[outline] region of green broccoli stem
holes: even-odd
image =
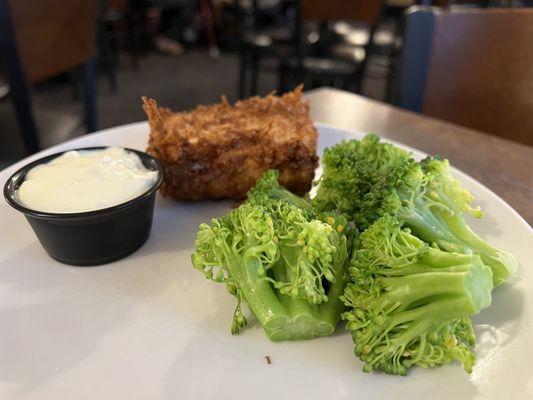
[[[296,340],[300,340],[329,335],[333,333],[339,318],[341,310],[335,315],[321,312],[325,305],[311,305],[307,301],[300,299],[293,299],[286,295],[279,294],[279,301],[284,307],[286,311],[286,315],[276,315],[263,325],[269,339],[273,341]]]
[[[285,200],[306,211],[314,211],[311,205],[308,201],[301,197],[296,195],[291,192],[280,186],[273,188],[269,191],[269,197],[274,199]]]
[[[403,210],[398,214],[414,232],[425,241],[436,243],[442,249],[453,252],[458,252],[467,254],[472,252],[479,255],[484,263],[491,268],[493,275],[493,285],[498,286],[517,270],[517,262],[512,254],[495,249],[473,232],[468,225],[460,212],[443,211],[434,207],[426,207],[422,204],[415,204],[414,208]]]
[[[238,287],[250,309],[264,329],[269,339],[273,341],[300,340],[332,334],[337,324],[344,306],[339,297],[343,290],[345,283],[345,279],[337,279],[331,289],[331,299],[327,303],[319,305],[311,305],[307,301],[290,297],[273,290],[271,283],[258,275],[258,270],[261,264],[257,257],[242,258],[235,256],[233,251],[225,244],[223,248],[230,272],[235,281],[239,282]],[[243,261],[245,268],[239,268]],[[276,271],[276,264],[271,269]]]
[[[479,293],[471,285],[480,285],[476,282],[471,282],[476,279],[471,279],[460,277],[449,276],[432,277],[440,280],[443,285],[450,283],[451,287],[447,289],[431,284],[427,281],[421,280],[414,285],[408,285],[414,291],[418,290],[417,295],[399,295],[391,294],[392,300],[395,297],[409,301],[411,305],[424,299],[429,303],[414,308],[405,312],[405,314],[398,314],[396,322],[398,324],[412,321],[411,317],[416,316],[416,318],[429,318],[432,312],[437,313],[432,316],[438,315],[439,320],[444,320],[477,314],[481,309],[489,306],[491,301],[490,296],[485,293]],[[471,286],[470,290],[465,290],[465,286]]]
[[[256,183],[256,185],[248,192],[248,198],[260,195],[266,195],[268,198],[286,201],[306,211],[314,212],[310,203],[305,199],[294,194],[279,184],[278,179],[279,175],[279,171],[275,170],[267,170],[264,174]]]
[[[382,268],[376,271],[376,274],[384,276],[401,276],[419,273],[425,273],[439,271],[443,268],[450,270],[462,271],[468,268],[473,259],[471,254],[450,253],[429,247],[427,247],[422,255],[418,254],[414,262],[408,258],[401,263],[397,263],[390,262],[390,268]]]
[[[329,299],[327,303],[320,305],[319,311],[318,315],[320,320],[325,321],[329,324],[335,327],[340,319],[340,316],[345,307],[344,303],[341,301],[340,297],[343,293],[346,286],[347,278],[346,274],[344,274],[333,283],[330,290],[328,294]]]
[[[287,317],[288,315],[285,309],[278,299],[267,281],[258,276],[258,270],[261,264],[257,258],[250,257],[245,261],[241,258],[234,255],[233,251],[225,244],[223,248],[227,262],[227,266],[235,281],[239,283],[238,287],[251,310],[254,314],[262,326],[268,324],[271,319],[277,317]],[[241,262],[245,262],[245,268],[240,268]]]
[[[430,270],[422,264],[404,267],[396,270],[392,269],[393,275],[388,275],[387,271],[392,270],[383,268],[378,273],[383,276],[377,278],[376,282],[380,284],[385,292],[383,296],[379,297],[369,308],[380,311],[392,308],[397,311],[401,311],[411,308],[415,304],[419,306],[428,302],[433,302],[439,299],[452,299],[461,298],[464,302],[464,315],[473,315],[489,305],[491,301],[490,291],[483,288],[492,287],[490,270],[487,269],[478,256],[470,255],[451,255],[444,257],[456,263],[446,267],[440,266],[442,260],[436,259],[436,268]],[[430,262],[432,256],[437,256],[441,251],[429,249],[430,250],[425,258]],[[403,275],[398,275],[403,271]]]
[[[275,341],[298,340],[310,339],[315,337],[331,335],[334,331],[339,319],[344,306],[337,298],[320,305],[311,305],[304,300],[300,299],[292,299],[286,295],[280,294],[278,300],[285,310],[281,313],[272,313],[265,318],[258,318],[270,340]],[[261,309],[261,305],[247,299],[247,303],[257,317],[257,308]]]
[[[272,313],[270,318],[258,319],[264,328],[268,336],[272,341],[295,340],[308,339],[319,336],[329,335],[333,333],[340,318],[341,313],[344,309],[344,305],[339,297],[343,293],[346,282],[345,274],[338,274],[343,278],[338,278],[331,286],[328,296],[328,302],[317,305],[312,305],[308,301],[301,299],[294,299],[287,295],[282,294],[277,291],[276,299],[282,307],[284,312]],[[283,259],[272,266],[271,271],[276,281],[284,281],[286,278],[286,271],[283,265]],[[247,297],[247,302],[255,315],[256,306]]]

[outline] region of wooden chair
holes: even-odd
[[[96,19],[99,2],[94,0],[0,0],[0,47],[7,70],[10,93],[27,153],[33,153],[40,149],[38,132],[33,115],[29,88],[33,84],[76,67],[83,66],[85,91],[84,96],[85,122],[89,132],[96,130],[96,66],[94,57],[95,51]]]
[[[429,7],[414,7],[406,13],[405,41],[401,71],[399,105],[405,108],[533,146],[533,9],[499,9],[467,10],[448,12]]]

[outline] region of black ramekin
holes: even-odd
[[[127,148],[125,150],[137,154],[146,168],[158,172],[156,182],[144,193],[123,203],[110,207],[93,211],[73,213],[54,213],[38,211],[27,208],[17,201],[16,192],[25,179],[27,173],[34,167],[40,164],[46,163],[66,152],[58,153],[41,158],[28,164],[13,174],[7,181],[4,187],[4,197],[11,206],[24,214],[34,231],[41,244],[51,257],[65,264],[81,266],[91,266],[105,264],[122,258],[132,253],[143,245],[149,236],[153,218],[154,204],[157,191],[163,180],[163,168],[159,161],[143,152]],[[72,150],[84,151],[102,149],[107,147],[91,147]]]

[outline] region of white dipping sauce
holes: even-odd
[[[27,174],[24,181],[16,193],[17,199],[21,204],[31,209],[38,211],[58,213],[70,213],[90,211],[106,208],[122,203],[134,198],[148,190],[155,182],[157,178],[157,171],[151,171],[144,167],[138,155],[118,147],[111,147],[101,150],[69,151],[47,163],[39,165],[31,169]]]

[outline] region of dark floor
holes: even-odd
[[[113,94],[105,77],[101,76],[99,83],[98,110],[99,130],[127,123],[144,120],[144,114],[140,104],[140,96],[147,96],[156,99],[158,103],[176,110],[188,110],[199,104],[217,102],[222,94],[232,101],[236,98],[238,59],[234,54],[223,54],[216,60],[211,59],[206,51],[196,50],[177,57],[151,54],[141,59],[139,69],[134,71],[125,61],[118,71],[118,90]],[[43,146],[44,148],[84,133],[81,121],[83,103],[73,100],[72,87],[67,83],[60,82],[39,87],[34,89],[32,99]],[[0,145],[0,167],[5,166],[24,156],[22,145],[9,99],[5,97],[0,103],[0,129],[2,133]],[[382,72],[378,65],[371,65],[363,86],[363,94],[376,99],[383,99],[385,90],[385,80],[380,78]],[[275,89],[277,85],[276,76],[262,73],[260,81],[260,94],[265,94]]]

